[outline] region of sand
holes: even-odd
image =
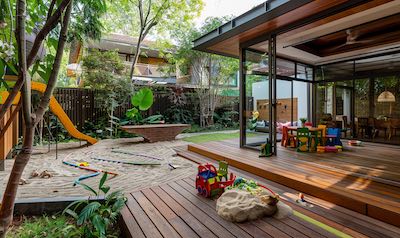
[[[248,191],[240,189],[235,188],[233,189],[227,190],[218,198],[216,208],[217,214],[226,220],[233,222],[242,222],[254,220],[259,219],[265,216],[272,216],[278,219],[282,219],[288,216],[292,213],[292,209],[281,201],[275,204],[269,206],[269,196],[271,195],[268,191],[264,190],[262,194],[256,195]]]
[[[88,147],[84,146],[80,147],[80,142],[58,144],[58,157],[56,160],[55,147],[53,144],[50,152],[47,152],[47,146],[36,147],[31,159],[24,172],[22,177],[26,180],[27,184],[19,186],[17,198],[37,198],[86,196],[91,194],[79,186],[73,186],[74,180],[83,175],[87,175],[93,173],[62,164],[63,160],[71,163],[88,162],[90,167],[118,173],[118,176],[110,176],[106,184],[111,186],[111,190],[121,190],[127,193],[143,188],[148,187],[191,176],[195,176],[197,169],[197,165],[181,157],[177,157],[175,151],[171,148],[187,144],[188,143],[180,140],[166,142],[150,143],[145,143],[139,138],[128,138],[126,139],[114,139],[102,140],[94,145]],[[93,157],[123,161],[150,162],[160,162],[162,165],[152,166],[143,166],[105,162],[91,159]],[[3,192],[14,160],[6,160],[6,171],[0,172],[1,186],[0,191]],[[117,150],[133,152],[147,155],[159,158],[160,161],[142,157],[112,152],[113,149]],[[53,176],[50,178],[30,178],[30,174],[35,170],[41,172],[46,170]],[[96,187],[102,175],[82,181],[84,183]],[[179,168],[173,169],[168,165],[169,163]]]

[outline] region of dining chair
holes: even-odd
[[[296,136],[292,134],[289,134],[289,132],[288,127],[284,126],[282,128],[282,136],[281,145],[285,147],[292,145],[291,144],[292,141],[295,146],[296,144]]]
[[[357,137],[359,137],[360,132],[362,136],[364,138],[367,132],[369,125],[369,119],[365,117],[359,117],[357,123]]]
[[[387,120],[382,119],[378,119],[374,118],[373,123],[373,131],[372,136],[374,140],[377,135],[379,138],[379,132],[382,131],[384,132],[384,138],[386,138],[387,132],[387,131],[389,128],[389,121]]]
[[[327,126],[325,125],[321,125],[321,124],[317,126],[318,129],[322,129],[319,132],[321,136],[319,142],[320,140],[320,145],[323,145],[323,147],[326,143],[326,132]]]
[[[399,130],[400,130],[400,119],[398,118],[391,118],[390,120],[389,118],[390,128],[389,135],[388,139],[390,140],[393,135],[396,136],[396,131]]]
[[[344,138],[348,137],[347,136],[347,131],[351,131],[351,126],[352,125],[348,124],[348,120],[347,116],[342,116],[343,124],[341,131],[343,134],[344,132]]]
[[[341,130],[338,128],[328,128],[327,130],[327,134],[326,136],[327,140],[326,144],[330,146],[334,146],[338,145],[342,146],[342,142],[340,140],[341,134]]]
[[[298,128],[297,131],[297,151],[300,152],[307,152],[309,151],[310,135],[309,129],[305,127],[306,128]]]

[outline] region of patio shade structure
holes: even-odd
[[[375,117],[380,111],[371,98],[376,98],[374,88],[380,87],[387,77],[393,75],[398,81],[400,72],[400,1],[378,0],[367,1],[359,0],[346,1],[278,0],[270,0],[254,8],[195,40],[194,49],[201,51],[238,58],[240,66],[240,147],[258,148],[268,138],[272,143],[272,151],[276,154],[276,144],[279,139],[281,125],[297,125],[299,118],[306,118],[316,125],[322,120],[323,114],[329,114],[336,124],[351,122],[352,135],[356,135],[355,117],[364,116]],[[264,120],[259,122],[258,130],[252,131],[248,125],[253,111],[262,111]],[[283,100],[292,101],[283,110],[278,103]],[[394,105],[393,115],[400,117],[400,106]],[[258,133],[261,137],[245,136],[249,133]],[[355,96],[362,93],[366,94],[365,99]],[[393,93],[393,99],[398,93]]]

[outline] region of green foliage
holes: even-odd
[[[117,52],[109,51],[104,52],[96,51],[90,51],[83,59],[83,74],[84,86],[94,89],[101,90],[103,93],[101,97],[97,98],[100,103],[105,104],[109,108],[115,104],[120,104],[127,101],[131,92],[131,83],[124,73],[125,66],[119,57]]]
[[[220,114],[214,113],[214,119],[215,123],[222,125],[223,127],[230,128],[238,127],[238,121],[233,119],[235,118],[234,117],[240,114],[236,111],[225,111]]]
[[[138,91],[138,92],[133,95],[132,94],[131,101],[132,105],[138,108],[139,110],[144,111],[148,110],[152,105],[154,101],[154,98],[152,90],[149,88],[143,88]]]
[[[82,237],[83,233],[83,227],[78,227],[74,224],[73,220],[63,215],[61,216],[45,216],[29,219],[25,219],[23,223],[19,226],[13,229],[8,232],[6,237],[32,238],[47,237],[59,238],[70,237]]]
[[[143,11],[145,14],[149,8],[150,14],[147,19],[152,19],[154,18],[157,25],[153,27],[151,34],[160,36],[167,35],[175,29],[173,28],[181,28],[192,22],[193,19],[199,16],[204,5],[203,0],[121,0],[119,1],[111,1],[108,5],[107,13],[102,20],[107,32],[121,32],[128,35],[137,36],[139,35],[140,25],[140,15],[137,7],[138,1],[142,1],[143,7],[144,7]]]
[[[142,88],[131,97],[131,102],[134,107],[126,111],[126,116],[129,120],[124,123],[127,124],[131,123],[136,124],[152,124],[163,123],[163,116],[161,115],[153,115],[143,119],[142,112],[147,110],[153,105],[154,101],[154,96],[152,91],[150,88],[144,87],[146,88]]]
[[[218,132],[220,133],[212,133],[204,134],[193,136],[183,138],[184,141],[195,143],[202,143],[212,141],[217,141],[231,139],[239,138],[239,132],[229,133],[224,133]],[[251,137],[256,136],[256,134],[248,133],[247,132],[246,136]]]
[[[73,10],[71,14],[71,19],[70,28],[68,34],[69,41],[76,40],[83,42],[84,40],[91,39],[98,40],[101,38],[102,32],[104,29],[103,23],[101,21],[101,17],[107,12],[107,7],[106,0],[81,0],[77,1],[74,1]]]
[[[115,237],[111,228],[115,225],[121,210],[125,204],[126,199],[121,191],[116,191],[109,193],[110,187],[105,185],[107,178],[107,174],[104,173],[96,189],[82,183],[78,184],[97,197],[101,195],[105,195],[105,201],[103,202],[85,200],[83,201],[76,201],[72,203],[64,210],[64,214],[68,214],[74,218],[78,226],[83,228],[84,236],[87,237]]]

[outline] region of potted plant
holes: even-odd
[[[307,118],[301,118],[299,119],[301,122],[301,127],[305,127],[305,124],[307,120]]]

